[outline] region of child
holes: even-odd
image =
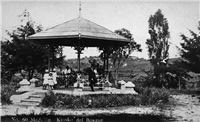
[[[57,83],[57,76],[56,69],[53,69],[53,76],[54,88],[55,90]]]
[[[52,91],[53,89],[54,81],[53,77],[53,73],[51,72],[50,71],[48,80],[50,88]]]
[[[44,81],[43,82],[43,90],[46,90],[48,85],[49,85],[48,79],[49,75],[48,70],[45,70],[45,73],[43,77]]]

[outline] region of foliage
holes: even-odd
[[[124,61],[128,58],[133,51],[140,51],[141,53],[142,49],[141,48],[140,49],[141,45],[136,43],[133,38],[132,35],[129,30],[128,30],[124,28],[117,30],[115,30],[115,33],[124,37],[130,40],[131,42],[124,46],[120,47],[110,47],[106,50],[105,51],[109,53],[107,54],[110,59],[111,62],[115,72],[115,79],[119,78],[118,77],[118,72],[119,68],[123,65]],[[100,57],[103,57],[103,53],[101,53]],[[102,49],[100,48],[100,50],[104,50]]]
[[[162,13],[162,12],[159,8],[158,11],[154,14],[156,15],[151,15],[148,22],[149,22],[149,29],[150,39],[147,39],[146,43],[148,47],[148,49],[150,61],[154,68],[154,73],[156,80],[158,83],[159,84],[161,84],[161,87],[164,87],[162,82],[161,79],[163,78],[161,78],[163,74],[162,74],[159,72],[158,71],[161,65],[167,66],[166,65],[168,64],[169,55],[168,51],[170,46],[168,40],[170,38],[170,34],[168,30],[169,29],[168,25],[168,21],[167,20]],[[160,81],[162,83],[159,83]]]
[[[159,66],[161,65],[161,61],[163,61],[163,60],[167,61],[169,60],[165,60],[169,57],[168,49],[169,51],[169,44],[168,39],[170,38],[170,34],[168,30],[169,29],[168,25],[168,21],[167,20],[162,13],[163,12],[159,9],[155,14],[156,15],[151,15],[148,22],[149,22],[149,29],[150,39],[147,39],[146,43],[148,47],[148,49],[150,61],[151,62],[153,66]]]
[[[196,89],[180,89],[182,90],[174,89],[169,89],[168,92],[169,90],[170,94],[175,95],[185,94],[190,95],[200,95],[200,90],[198,89],[194,90]]]
[[[191,78],[189,74],[188,74],[186,70],[185,70],[176,63],[172,63],[174,64],[169,64],[168,67],[164,66],[161,66],[155,69],[157,70],[155,71],[160,73],[160,79],[158,82],[154,74],[154,71],[156,70],[149,69],[151,70],[143,70],[147,75],[148,76],[143,76],[136,81],[136,84],[143,87],[160,87],[164,86],[166,88],[186,88],[186,83],[187,79]]]
[[[31,35],[39,32],[43,30],[42,29],[41,25],[37,26],[35,26],[33,21],[32,20],[28,20],[25,25],[21,25],[11,32],[7,32],[11,39],[9,41],[8,39],[3,41],[1,41],[1,48],[2,70],[7,72],[5,73],[1,73],[3,77],[7,74],[9,74],[12,76],[16,73],[21,72],[19,71],[23,70],[27,71],[28,75],[28,79],[32,78],[35,71],[42,73],[47,67],[48,57],[50,49],[49,50],[49,45],[43,45],[36,42],[35,41],[27,40],[27,37]],[[63,59],[64,58],[60,58],[60,59],[55,61],[55,64],[59,64]],[[25,11],[23,14],[27,15],[22,17],[29,17],[29,13]],[[58,47],[55,47],[56,52],[58,49]],[[28,13],[28,15],[25,14]]]
[[[2,48],[2,47],[4,44],[4,42],[2,41],[0,41],[0,84],[5,84],[9,83],[11,76],[10,72],[6,71],[5,66],[3,64],[3,58],[2,60],[3,55],[7,54],[6,53]]]
[[[150,88],[146,87],[147,88],[141,87],[139,88],[138,88],[135,90],[139,92],[138,93],[142,94],[141,97],[141,101],[142,105],[150,105],[155,104],[160,101],[162,101],[164,103],[168,102],[169,94],[167,90],[165,89]]]
[[[49,90],[51,91],[47,91],[49,92],[45,93],[45,97],[43,99],[41,103],[44,107],[47,107],[55,105],[57,99],[56,98],[55,93],[54,95],[53,91]]]
[[[2,53],[1,51],[2,59],[2,64],[4,69],[5,67],[5,70],[11,72],[12,75],[17,72],[18,72],[23,69],[27,71],[28,73],[28,78],[31,79],[33,75],[35,69],[39,71],[41,71],[44,67],[47,61],[47,57],[48,55],[47,51],[47,47],[39,44],[35,42],[26,39],[26,38],[31,35],[42,30],[41,26],[34,27],[34,21],[33,23],[30,19],[25,25],[18,26],[16,30],[13,30],[13,32],[7,32],[11,39],[11,40],[2,41],[1,43]]]
[[[22,80],[23,80],[23,77],[20,75],[15,75],[11,77],[10,83],[17,84]]]
[[[94,94],[88,95],[76,96],[64,94],[59,94],[51,95],[52,98],[48,98],[51,97],[47,95],[43,98],[42,102],[42,106],[48,107],[63,108],[98,108],[113,107],[126,106],[133,105],[131,106],[146,105],[153,105],[157,103],[158,101],[162,100],[163,102],[167,102],[168,100],[169,95],[167,91],[168,90],[163,89],[149,88],[145,88],[139,87],[141,88],[135,89],[138,91],[139,95],[123,94]],[[52,102],[52,101],[56,101],[56,103]],[[53,99],[50,102],[49,100]],[[90,100],[91,102],[91,103],[89,102]]]
[[[183,34],[181,34],[182,40],[185,42],[181,43],[182,49],[180,49],[180,54],[183,59],[183,62],[182,62],[186,67],[188,69],[191,71],[198,73],[200,73],[200,38],[199,34],[196,33],[190,30],[191,36],[193,37],[187,37]],[[200,24],[199,26],[199,31],[200,29]]]
[[[11,104],[10,98],[14,93],[15,95],[15,92],[17,88],[16,84],[5,84],[3,85],[2,83],[1,88],[1,103],[4,104]]]

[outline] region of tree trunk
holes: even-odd
[[[27,77],[28,81],[33,78],[34,69],[28,69],[28,79]]]
[[[180,78],[178,78],[179,90],[181,89]]]

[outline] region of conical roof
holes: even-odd
[[[80,41],[81,46],[90,47],[96,47],[108,45],[112,45],[113,46],[118,45],[122,45],[127,43],[131,41],[127,39],[103,27],[95,23],[83,18],[79,17],[53,27],[46,30],[42,32],[29,36],[28,39],[33,40],[37,40],[44,43],[51,43],[59,45],[69,46],[73,46],[77,44],[78,41]]]

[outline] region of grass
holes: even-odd
[[[181,94],[194,95],[192,94],[200,95],[200,89],[180,89],[182,90],[176,89],[170,89],[168,90],[171,95],[177,95]]]

